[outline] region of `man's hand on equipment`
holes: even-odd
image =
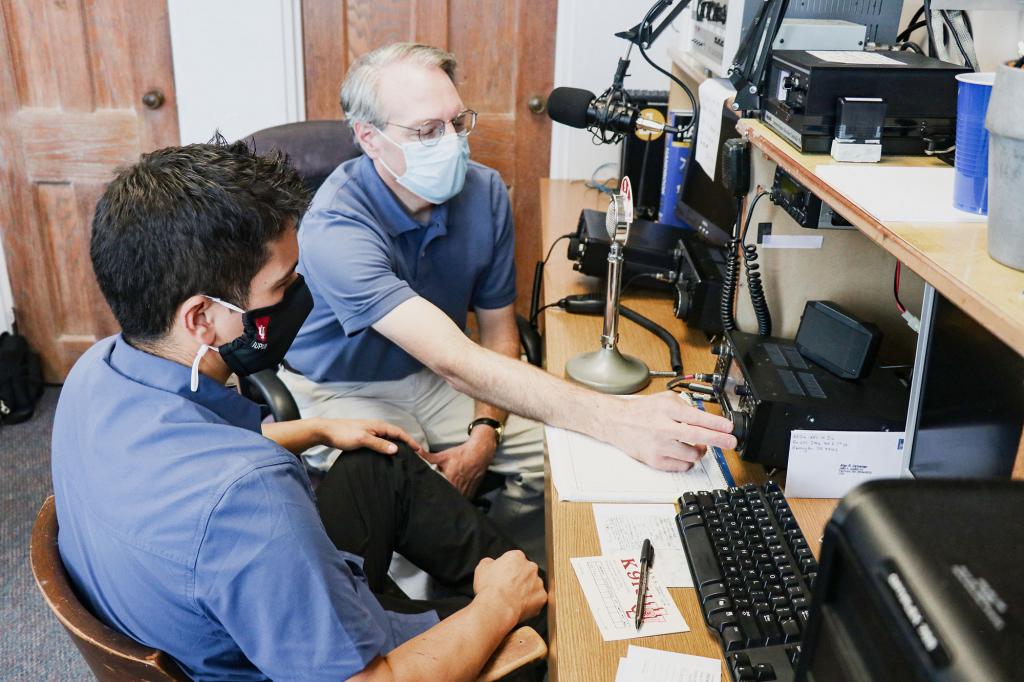
[[[467,498],[472,498],[492,461],[497,447],[497,439],[493,430],[485,427],[477,427],[465,443],[437,453],[426,453],[421,455],[426,461],[437,466],[439,470],[460,493]]]
[[[728,419],[702,411],[688,404],[673,392],[664,392],[623,401],[618,414],[609,415],[609,441],[636,459],[658,469],[673,471],[687,471],[702,456],[707,445],[717,446],[724,449],[734,449],[737,443],[731,433],[734,425]]]
[[[475,569],[474,580],[474,593],[479,597],[496,596],[495,602],[509,606],[513,609],[514,622],[518,623],[537,615],[546,603],[547,595],[536,564],[528,560],[521,550],[510,550],[497,559],[483,558]]]
[[[361,448],[367,448],[383,454],[394,455],[398,450],[398,446],[393,441],[405,442],[417,455],[423,456],[425,449],[402,428],[379,420],[335,419],[320,419],[319,425],[321,443],[343,451]]]

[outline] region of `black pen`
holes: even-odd
[[[648,585],[650,568],[654,560],[654,553],[653,546],[649,539],[645,539],[642,546],[640,562],[640,581],[638,589],[635,613],[635,626],[638,631],[643,621],[645,606],[645,598]]]

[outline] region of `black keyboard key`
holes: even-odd
[[[688,551],[691,571],[698,587],[702,586],[708,583],[721,582],[722,576],[712,550],[712,546],[709,538],[706,529],[700,526],[694,526],[681,529]]]
[[[697,493],[697,497],[698,503],[701,508],[714,508],[715,504],[714,499],[709,491],[701,491]]]
[[[708,618],[709,625],[717,631],[721,633],[727,626],[738,626],[738,618],[735,611],[721,611],[711,614]]]
[[[703,608],[705,613],[710,615],[718,611],[733,609],[733,603],[731,599],[727,597],[718,597],[704,603]]]
[[[793,587],[787,587],[787,593],[788,597],[792,600],[799,599],[808,599],[806,594],[801,587],[795,586]]]
[[[680,506],[685,507],[692,504],[697,504],[697,496],[692,492],[686,492],[679,498]]]
[[[805,598],[800,599],[791,600],[792,608],[798,610],[802,609],[809,610],[809,601]]]
[[[801,645],[798,644],[787,648],[787,653],[793,666],[796,667],[801,651]]]
[[[757,679],[755,669],[749,665],[747,666],[739,666],[733,669],[734,680],[737,682],[756,682]]]
[[[817,571],[817,563],[813,557],[810,557],[799,560],[800,571],[806,575],[808,572]]]
[[[757,682],[769,682],[777,679],[773,667],[769,664],[763,663],[755,666],[754,670]]]
[[[797,615],[800,623],[802,627],[806,625],[809,619],[810,615],[810,610],[807,608],[801,608],[797,610]]]
[[[751,608],[752,602],[749,597],[741,597],[733,596],[733,601],[736,609],[745,608]]]
[[[738,612],[739,627],[744,637],[746,647],[762,646],[762,634],[759,627],[757,618],[753,612],[749,610],[742,610]]]
[[[752,610],[756,613],[771,613],[771,608],[769,604],[764,602],[754,602],[752,606]]]
[[[767,593],[762,590],[750,591],[750,596],[751,600],[755,603],[762,602],[766,603],[768,599]]]
[[[728,596],[728,592],[723,583],[719,582],[713,582],[701,586],[698,590],[702,604],[706,604],[715,598]]]
[[[773,597],[770,601],[773,611],[778,612],[783,609],[788,609],[789,605],[789,600],[781,595],[777,597]]]
[[[775,619],[774,615],[770,613],[758,613],[759,621],[759,626],[764,638],[763,642],[764,646],[769,646],[783,643],[783,633]]]
[[[721,632],[723,647],[726,652],[733,651],[746,647],[746,641],[745,637],[738,626],[725,626]]]
[[[785,643],[789,643],[799,641],[801,636],[801,630],[797,621],[792,618],[786,618],[784,619],[780,619],[780,627],[783,633]]]
[[[728,667],[733,668],[741,666],[749,666],[751,663],[748,655],[743,653],[738,653],[727,657]]]

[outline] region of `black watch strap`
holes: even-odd
[[[497,439],[500,442],[503,430],[503,424],[497,420],[486,417],[481,417],[471,421],[467,429],[467,435],[471,435],[474,428],[480,425],[486,425],[491,427],[496,431]]]

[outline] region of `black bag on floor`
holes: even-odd
[[[0,335],[0,424],[12,424],[26,421],[33,415],[35,406],[43,393],[43,380],[39,356],[31,350],[25,338],[19,335],[5,332]]]

